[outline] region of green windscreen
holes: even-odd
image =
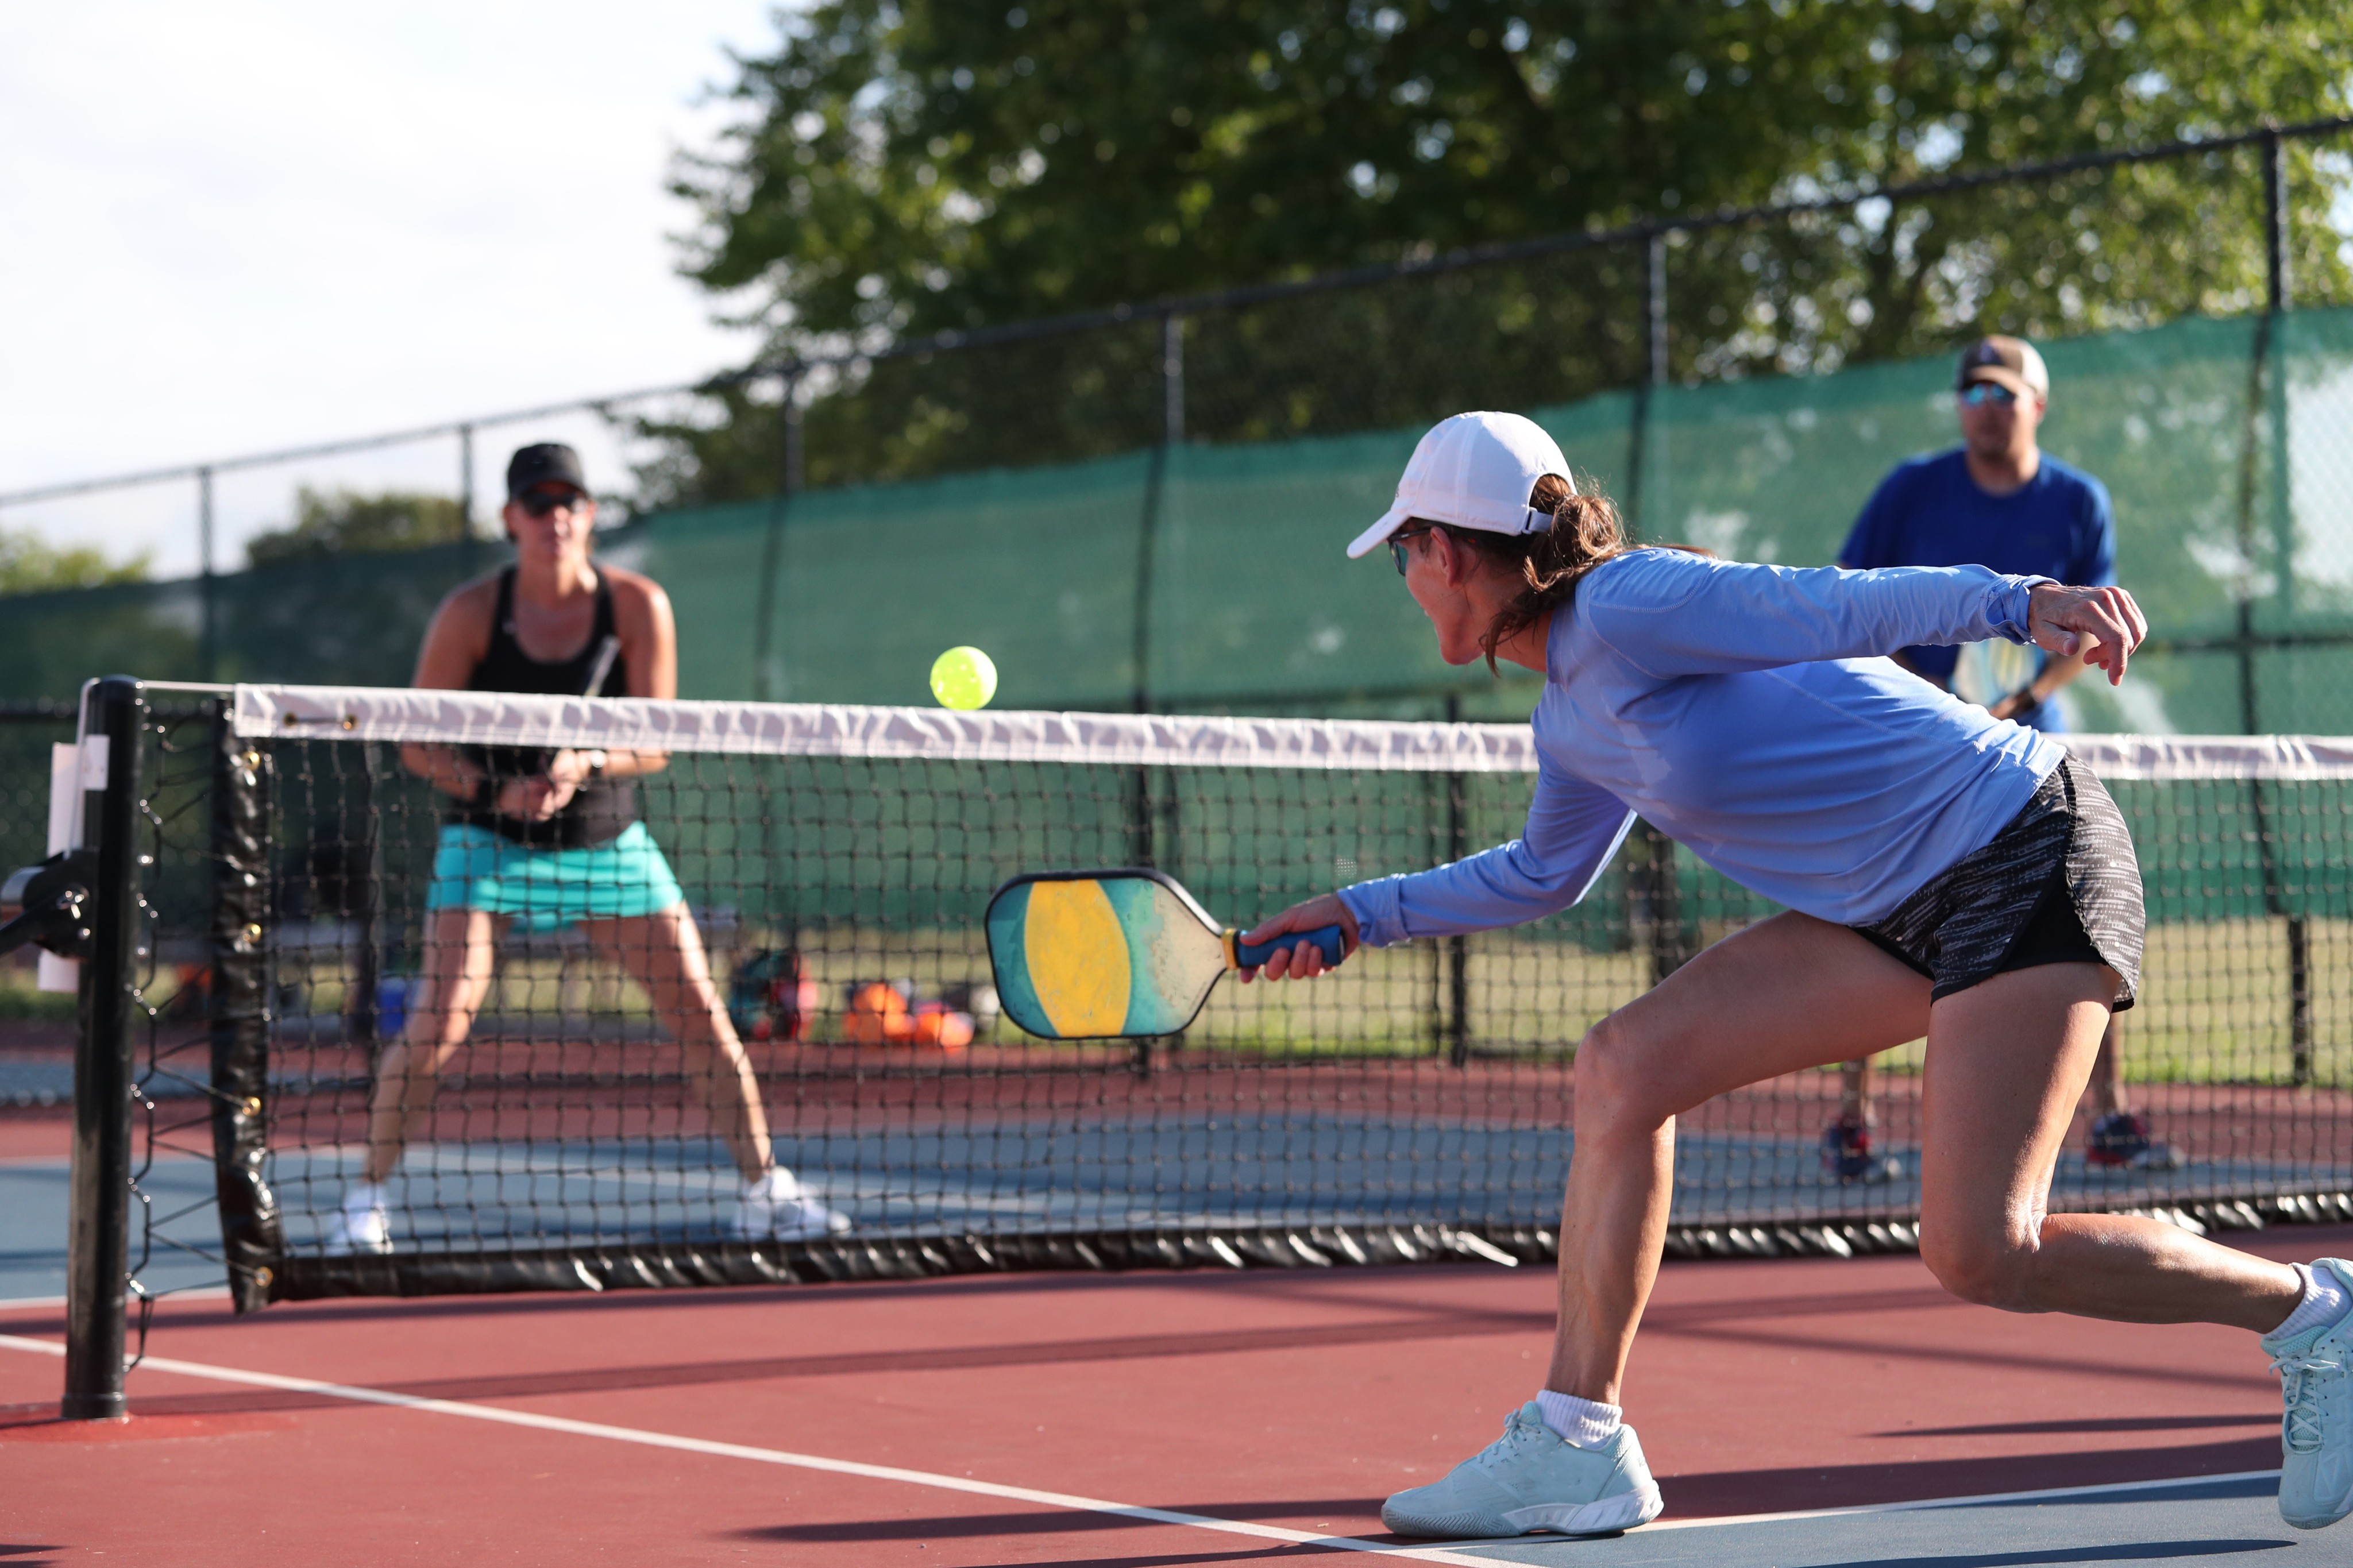
[[[1527,684],[1445,667],[1383,555],[1349,563],[1342,547],[1383,509],[1423,422],[1377,431],[1252,444],[1184,444],[1077,462],[808,490],[790,498],[655,515],[607,536],[605,555],[660,580],[679,612],[682,696],[920,704],[932,658],[956,643],[987,649],[1000,670],[999,707],[1401,712],[1504,716],[1526,710]],[[2068,695],[2079,729],[2195,732],[2353,731],[2353,310],[2173,323],[2048,344],[2055,390],[2043,445],[2105,480],[2116,501],[2121,575],[2147,610],[2159,644],[2116,694],[2081,681]],[[1529,411],[1557,436],[1577,471],[1629,502],[1642,538],[1700,544],[1735,557],[1807,565],[1831,562],[1857,511],[1891,466],[1955,440],[1947,358],[1801,376],[1609,394]],[[0,674],[0,697],[69,697],[88,676],[121,669],[155,678],[403,684],[427,617],[448,588],[503,558],[487,545],[276,566],[213,579],[16,596],[4,609],[16,657]]]

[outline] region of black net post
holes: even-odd
[[[86,796],[84,841],[95,840],[99,864],[91,914],[92,947],[80,976],[79,1037],[75,1064],[68,1271],[66,1380],[60,1413],[66,1420],[119,1420],[128,1416],[124,1387],[128,1286],[126,1265],[132,1159],[133,1023],[143,937],[139,895],[140,781],[144,702],[139,682],[119,675],[100,681],[88,697],[84,734],[103,741],[106,752],[105,787]]]
[[[222,700],[216,721],[213,745],[211,839],[212,914],[210,957],[214,980],[210,1032],[216,1186],[231,1297],[237,1312],[256,1311],[267,1303],[282,1247],[278,1204],[265,1179],[269,1001],[266,931],[269,885],[267,800],[268,756],[259,743],[238,738],[230,722],[230,702]],[[370,906],[375,905],[375,863],[369,861]]]

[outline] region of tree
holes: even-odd
[[[2343,0],[2154,0],[2129,7],[2112,0],[1401,0],[1392,5],[1223,0],[1146,10],[1085,0],[1028,0],[1004,10],[925,0],[833,0],[784,18],[776,51],[741,58],[733,93],[754,112],[714,153],[681,163],[676,185],[701,207],[686,269],[786,357],[1514,240],[2342,112],[2353,70],[2353,8]],[[2244,152],[1693,236],[1670,257],[1673,373],[1724,377],[1935,351],[1983,326],[2053,335],[2248,307],[2262,297],[2261,184]],[[1197,325],[1246,387],[1192,408],[1197,360],[1187,349],[1188,430],[1215,439],[1362,426],[1456,379],[1553,400],[1631,381],[1641,367],[1641,258],[1621,252],[1461,275],[1451,303],[1429,285],[1335,295]],[[1155,344],[1134,332],[1025,351],[1018,381],[972,353],[852,373],[817,388],[839,405],[839,429],[808,443],[813,483],[1144,445]],[[671,450],[649,474],[652,502],[772,489],[776,412],[742,392],[702,420],[649,427]],[[2292,167],[2302,280],[2332,291],[2347,281],[2326,216],[2346,176],[2298,146]],[[1090,398],[1071,382],[1083,369],[1115,391]]]
[[[343,553],[409,550],[469,538],[470,529],[458,500],[428,493],[395,490],[369,493],[343,489],[321,491],[303,486],[297,490],[296,521],[289,527],[255,535],[247,544],[248,564],[257,567]]]
[[[26,594],[147,580],[152,565],[152,551],[142,550],[117,562],[101,549],[90,546],[61,548],[52,546],[35,532],[0,529],[0,595]]]

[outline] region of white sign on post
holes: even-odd
[[[109,736],[88,736],[80,743],[59,743],[52,746],[47,845],[50,856],[80,847],[85,791],[105,787],[109,758]],[[37,986],[39,991],[70,993],[79,989],[79,962],[43,951],[37,956]]]

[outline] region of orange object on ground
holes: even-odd
[[[913,1042],[918,1045],[935,1047],[947,1051],[958,1051],[970,1043],[975,1032],[974,1021],[968,1015],[950,1009],[942,1004],[924,1004],[918,1007],[913,1017]]]
[[[931,1002],[913,1008],[895,987],[881,982],[858,986],[842,1018],[841,1036],[846,1043],[874,1045],[910,1045],[955,1051],[963,1049],[973,1038],[974,1026],[970,1016]]]

